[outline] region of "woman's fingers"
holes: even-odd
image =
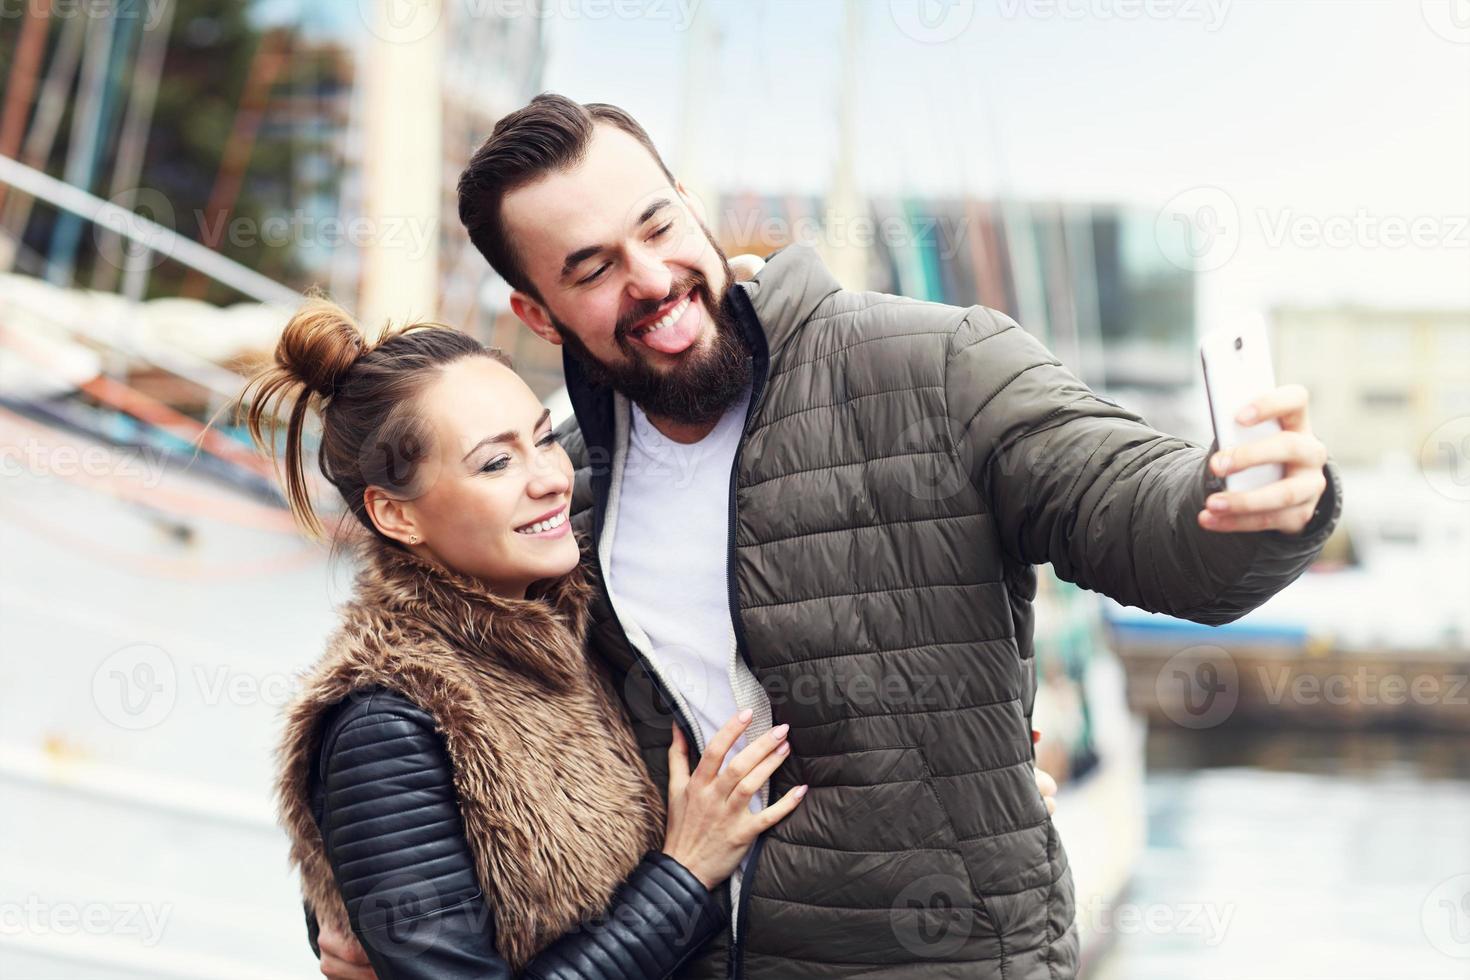
[[[669,798],[671,802],[679,796],[687,785],[690,777],[690,770],[687,747],[682,733],[676,721],[672,725],[672,739],[668,750],[669,772]]]
[[[376,980],[376,975],[365,952],[355,936],[344,934],[328,926],[321,929],[318,938],[318,946],[321,952],[320,967],[322,974],[334,980]]]
[[[791,813],[801,802],[808,790],[808,785],[802,784],[789,791],[778,800],[752,816],[753,821],[758,833],[764,833]]]
[[[718,775],[725,758],[742,732],[746,729],[752,717],[752,710],[746,709],[734,716],[711,738],[690,780],[702,782],[713,782]]]
[[[736,782],[728,798],[731,803],[742,808],[747,807],[751,797],[758,793],[778,767],[783,764],[790,755],[790,743],[783,738],[770,747],[766,754]],[[746,750],[742,754],[760,746],[768,741],[769,736],[763,736],[757,743]],[[734,769],[733,761],[729,768]]]
[[[736,785],[744,779],[764,760],[779,747],[784,744],[790,725],[782,724],[771,729],[734,756],[721,774],[721,783],[719,787],[727,797],[734,793]]]

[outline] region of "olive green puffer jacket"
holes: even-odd
[[[748,873],[720,894],[739,909],[737,940],[728,931],[680,975],[795,980],[849,977],[1056,980],[1075,976],[1079,956],[1068,858],[1034,784],[1030,718],[1036,682],[1032,658],[1034,565],[1050,562],[1061,577],[1133,605],[1209,624],[1225,623],[1252,609],[1299,575],[1318,551],[1341,510],[1335,465],[1317,515],[1302,535],[1205,533],[1195,521],[1207,491],[1206,449],[1149,428],[1138,416],[1091,392],[1030,335],[1001,313],[842,290],[812,249],[792,245],[772,256],[754,280],[733,285],[733,302],[755,350],[755,390],[730,489],[730,590],[737,635],[730,671],[739,704],[756,708],[754,731],[789,722],[792,755],[769,786],[772,800],[800,782],[812,787],[801,808],[757,842]],[[562,435],[579,468],[576,526],[604,560],[627,433],[627,405],[608,390],[592,387],[568,359],[568,389],[581,426]],[[614,669],[655,784],[665,787],[671,715],[700,748],[675,690],[634,627],[623,628],[605,596],[595,612],[590,645]]]

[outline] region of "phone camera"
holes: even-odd
[[[1239,352],[1243,347],[1243,341],[1241,337],[1236,337],[1234,340],[1234,349]]]

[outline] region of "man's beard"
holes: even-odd
[[[726,271],[725,294],[716,301],[704,276],[695,272],[674,284],[667,298],[641,303],[618,321],[613,336],[626,361],[610,365],[599,361],[569,327],[553,315],[550,320],[562,337],[563,343],[593,384],[609,386],[641,407],[649,415],[685,425],[704,425],[718,420],[748,386],[752,377],[751,350],[729,301],[733,277],[723,253],[718,253]],[[692,345],[680,357],[679,362],[667,371],[658,371],[646,360],[640,345],[627,336],[627,330],[674,298],[693,290],[714,324],[714,335],[708,349],[701,350]]]

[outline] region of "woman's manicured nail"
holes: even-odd
[[[809,788],[808,784],[803,784],[795,789],[794,794],[794,798],[799,799],[805,796]]]
[[[790,752],[789,742],[783,741],[776,750],[776,754],[779,756],[784,756]]]
[[[789,730],[789,724],[783,724],[771,729],[771,734],[772,738],[779,741],[785,738]]]
[[[752,709],[744,709],[739,713],[738,718],[739,722],[743,724],[749,722],[753,716],[753,712]]]

